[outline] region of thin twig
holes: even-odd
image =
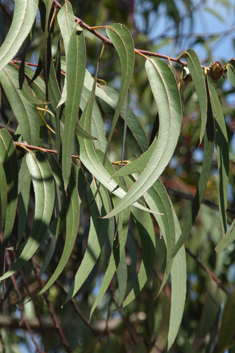
[[[209,270],[190,250],[186,247],[185,248],[186,252],[193,258],[204,271],[208,274],[211,279],[212,280],[217,283],[218,286],[228,295],[230,294],[227,290],[223,285],[220,280],[216,277],[216,275]]]
[[[171,188],[170,187],[166,187],[167,190],[170,195],[182,198],[193,201],[194,200],[194,196]],[[219,211],[219,206],[213,202],[207,199],[202,199],[202,204],[203,204],[214,210]],[[229,217],[235,218],[235,210],[230,208],[227,208],[226,212]]]
[[[75,19],[78,24],[89,31],[104,42],[104,43],[113,47],[114,46],[111,40],[101,34],[92,27],[91,27],[88,25],[86,23],[76,16],[74,16]],[[182,65],[183,66],[187,66],[187,64],[185,61],[179,60],[181,59],[171,57],[157,53],[156,53],[149,51],[138,49],[134,49],[135,53],[142,55],[146,55],[158,57],[163,59],[168,60],[170,59],[171,61],[176,62]],[[61,8],[62,6],[63,5],[59,4],[57,0],[53,0],[54,3],[57,8]],[[106,27],[104,26],[99,26],[104,28]],[[202,66],[202,68],[205,68],[205,66]]]

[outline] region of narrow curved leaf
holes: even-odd
[[[27,218],[28,212],[28,207],[30,190],[31,182],[31,176],[26,163],[26,157],[24,157],[21,163],[19,174],[18,197],[18,211],[19,215],[18,220],[18,237],[17,244],[19,245],[22,239]]]
[[[227,67],[227,75],[230,81],[235,88],[235,69],[233,65],[232,64],[228,64]]]
[[[75,276],[74,281],[66,298],[65,303],[69,301],[76,294],[83,284],[94,267],[100,255],[102,246],[103,246],[107,233],[109,221],[100,218],[109,210],[109,204],[106,191],[101,187],[95,198],[95,199],[91,205],[91,220],[87,246],[86,251],[81,264]],[[96,188],[93,182],[91,189],[91,199],[93,199],[96,192]]]
[[[161,60],[157,59],[148,59],[146,62],[146,68],[151,87],[158,106],[160,125],[158,138],[153,152],[146,166],[146,167],[126,195],[119,203],[106,217],[111,217],[117,214],[137,200],[150,188],[159,177],[169,162],[174,152],[179,137],[182,118],[182,112],[181,99],[175,78],[171,70],[167,64]]]
[[[129,304],[133,301],[143,288],[147,281],[149,275],[152,269],[153,264],[155,255],[155,246],[156,248],[155,239],[155,233],[153,228],[153,224],[149,212],[145,212],[136,208],[131,207],[131,212],[133,216],[137,226],[143,249],[143,260],[138,274],[137,281],[136,285],[130,292],[126,298],[123,303],[123,308]]]
[[[190,232],[195,220],[199,210],[206,187],[210,172],[211,165],[214,149],[214,140],[215,136],[214,129],[214,121],[209,96],[209,91],[207,91],[208,95],[208,102],[207,121],[206,128],[204,136],[204,155],[201,172],[198,184],[198,188],[192,204],[190,212],[185,226],[171,254],[165,269],[164,277],[162,282],[161,289],[163,288],[169,276],[174,258],[186,240]]]
[[[93,136],[98,140],[94,141],[94,145],[96,149],[99,149],[104,152],[107,143],[105,135],[106,135],[104,127],[104,123],[98,106],[95,100],[94,100],[92,113],[91,128],[91,132]],[[84,110],[86,105],[89,98],[90,92],[86,87],[83,87],[80,106],[81,109]]]
[[[235,239],[235,219],[230,226],[228,231],[223,238],[216,247],[215,249],[217,253],[219,253],[226,249]]]
[[[47,283],[43,288],[38,294],[39,296],[43,294],[57,279],[64,269],[72,252],[76,239],[78,228],[80,217],[80,212],[79,208],[80,202],[79,196],[75,181],[73,177],[71,177],[69,183],[67,190],[68,196],[64,195],[64,200],[66,212],[66,237],[62,255],[58,264],[52,275]]]
[[[215,129],[216,135],[215,139],[217,151],[218,175],[219,201],[219,205],[221,225],[222,231],[224,236],[227,231],[227,214],[226,214],[228,195],[229,173],[229,159],[228,138],[226,126],[223,111],[217,94],[212,84],[209,82],[210,96],[213,114],[215,119]]]
[[[199,105],[201,110],[201,123],[200,140],[200,144],[202,141],[206,126],[207,114],[207,96],[205,82],[204,78],[200,61],[197,55],[193,49],[190,49],[186,51],[187,57],[187,64],[195,86],[198,98]]]
[[[26,157],[26,162],[32,178],[35,194],[35,211],[33,227],[30,236],[27,241],[18,259],[12,266],[0,279],[1,280],[5,279],[9,277],[17,271],[32,257],[39,247],[42,241],[50,221],[53,209],[55,196],[54,183],[49,164],[47,160],[42,153],[38,152],[33,153],[29,152]]]
[[[91,140],[83,139],[77,136],[78,140],[79,148],[79,157],[82,162],[94,177],[110,191],[114,193],[117,197],[122,198],[126,193],[117,183],[114,179],[112,179],[109,173],[100,161],[96,151]],[[86,106],[84,110],[80,119],[80,123],[83,128],[90,133],[91,131],[91,121],[93,105],[95,93],[96,83],[96,79],[94,81],[91,93]],[[134,203],[134,206],[149,212],[147,208],[138,203]]]
[[[204,155],[201,172],[199,180],[197,192],[194,199],[192,206],[191,211],[188,217],[187,222],[180,237],[177,242],[175,247],[171,255],[171,258],[174,258],[178,251],[184,243],[193,225],[199,210],[200,206],[206,187],[210,172],[214,149],[215,136],[214,125],[214,121],[212,112],[212,108],[210,103],[208,81],[207,82],[208,109],[207,116],[207,121],[205,133],[204,138]]]
[[[15,7],[14,11],[13,20],[10,28],[6,38],[0,49],[0,71],[10,62],[17,53],[24,41],[28,35],[32,27],[37,13],[38,5],[38,0],[15,0]]]
[[[67,62],[68,54],[68,48],[70,37],[76,26],[75,20],[72,7],[70,2],[68,1],[67,0],[60,10],[57,17],[62,36],[63,38],[66,60]],[[62,105],[66,100],[67,98],[67,74],[65,77],[64,84],[60,101],[59,100],[58,106]]]
[[[142,171],[143,171],[147,164],[155,148],[157,141],[155,138],[153,142],[147,151],[143,153],[140,157],[123,167],[116,171],[113,175],[113,177],[117,177],[128,175]]]
[[[111,40],[115,47],[118,53],[120,59],[121,65],[121,85],[117,104],[109,133],[107,144],[104,157],[104,161],[105,161],[112,136],[122,108],[129,86],[130,82],[133,72],[135,60],[134,43],[131,35],[128,29],[124,25],[120,24],[115,24],[106,27],[106,31],[108,36]]]
[[[170,256],[171,252],[181,233],[180,225],[169,197],[163,185],[160,180],[157,180],[152,187],[148,190],[144,196],[145,199],[150,208],[158,212],[162,212],[165,216],[160,216],[154,213],[154,216],[159,226],[165,242],[167,251],[167,263]],[[170,322],[168,336],[168,350],[172,345],[178,332],[182,318],[185,304],[186,296],[187,275],[186,268],[186,258],[184,246],[182,247],[175,257],[171,269],[171,282],[172,284],[171,299]],[[162,285],[159,291],[161,291]]]
[[[11,137],[8,131],[4,129],[0,129],[0,162],[4,170],[5,176],[5,180],[7,184],[7,201],[6,210],[4,206],[5,203],[2,204],[3,208],[2,210],[4,218],[4,209],[5,209],[5,225],[3,242],[1,246],[3,250],[4,249],[11,234],[14,223],[15,215],[16,214],[18,187],[18,164],[15,147]],[[4,176],[3,177],[3,188],[4,188]],[[3,189],[4,195],[6,194]]]
[[[37,146],[39,141],[39,116],[35,105],[27,101],[19,87],[18,77],[19,73],[18,68],[12,64],[8,64],[0,73],[0,81],[3,87],[5,93],[10,104],[14,114],[19,123],[22,132],[23,138],[28,144],[35,145]]]
[[[99,304],[108,288],[109,285],[119,265],[124,252],[128,231],[129,223],[130,212],[125,211],[120,214],[119,220],[118,231],[118,235],[115,240],[113,246],[109,262],[108,267],[105,272],[105,274],[97,297],[91,309],[90,315],[90,319],[91,317],[98,304]]]
[[[187,62],[189,70],[193,80],[198,97],[199,104],[201,112],[201,121],[200,140],[200,144],[202,141],[205,130],[207,118],[207,95],[204,77],[200,61],[197,55],[193,49],[190,49],[186,52],[187,56]]]
[[[63,37],[64,47],[66,58],[68,54],[68,49],[70,38],[70,37],[76,26],[75,20],[72,7],[70,2],[66,1],[64,5],[61,8],[59,12],[57,17],[62,36]]]
[[[72,33],[69,42],[68,47],[67,70],[66,76],[67,78],[67,92],[66,115],[64,129],[62,136],[62,171],[64,182],[65,190],[67,187],[69,182],[69,178],[71,171],[71,156],[73,145],[76,123],[78,115],[79,107],[82,91],[85,72],[86,59],[85,44],[83,32],[78,32],[75,27]]]

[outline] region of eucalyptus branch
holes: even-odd
[[[95,28],[105,28],[106,26],[91,27],[79,18],[77,16],[73,16],[78,24],[82,27],[86,29],[100,39],[106,44],[111,46],[114,47],[114,46],[111,40],[106,37],[98,32]],[[178,58],[170,57],[162,54],[156,53],[149,51],[134,48],[135,54],[152,56],[164,59],[170,61],[176,62],[182,65],[183,66],[187,66],[187,62],[183,61]],[[53,4],[54,3],[56,7],[60,9],[63,5],[59,4],[57,0],[53,0]],[[206,66],[202,66],[203,69]]]

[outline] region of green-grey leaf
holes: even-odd
[[[67,70],[66,74],[67,80],[67,92],[66,115],[64,129],[62,136],[62,171],[64,182],[65,190],[67,187],[69,182],[69,178],[71,171],[71,156],[73,145],[75,129],[77,120],[82,90],[85,73],[86,57],[84,36],[82,32],[77,33],[75,28],[72,33],[69,42],[68,47]]]
[[[211,165],[214,149],[214,122],[210,100],[208,98],[208,107],[207,116],[208,114],[206,128],[204,136],[204,155],[201,172],[199,180],[197,192],[194,198],[190,212],[185,226],[172,252],[166,267],[162,283],[161,288],[162,289],[166,282],[169,276],[173,261],[174,257],[183,245],[187,238],[190,232],[195,220],[199,210],[200,206],[206,187],[210,172]],[[209,91],[207,91],[208,97],[209,98]]]
[[[66,58],[67,56],[70,37],[75,28],[76,25],[72,7],[70,2],[68,1],[67,0],[60,10],[57,17],[59,26],[60,28],[63,39],[65,52]]]
[[[235,239],[235,220],[234,220],[228,230],[228,231],[223,238],[216,247],[215,249],[217,253],[219,253],[226,249]]]
[[[217,156],[218,172],[219,204],[220,216],[222,231],[224,236],[227,231],[227,214],[226,214],[228,194],[229,174],[229,159],[228,138],[226,126],[223,111],[217,94],[213,85],[209,83],[210,95],[211,102],[213,113],[215,120],[215,127],[216,137],[215,139],[217,151]]]
[[[155,235],[151,218],[150,214],[148,213],[133,207],[131,207],[131,212],[133,216],[137,226],[141,240],[142,246],[144,250],[143,253],[143,260],[138,274],[137,281],[136,285],[130,292],[126,298],[123,303],[123,307],[124,307],[131,303],[141,291],[147,281],[149,275],[152,269],[153,264],[155,255]]]
[[[202,141],[205,130],[207,118],[207,96],[205,82],[203,72],[202,70],[200,61],[197,55],[193,49],[190,49],[186,52],[187,56],[187,62],[189,70],[193,80],[198,97],[199,104],[201,112],[201,121],[200,140],[200,144]]]
[[[77,135],[79,147],[79,157],[82,162],[94,177],[110,191],[120,198],[124,197],[126,193],[117,183],[111,176],[99,159],[94,147],[92,141],[87,139],[83,139],[78,136]],[[94,81],[91,93],[86,106],[84,110],[80,119],[80,123],[83,128],[90,133],[91,131],[91,122],[93,105],[95,93],[96,83],[96,79]],[[134,203],[134,206],[149,212],[147,208],[138,203]]]
[[[79,223],[80,215],[79,207],[80,203],[79,196],[75,181],[73,177],[71,177],[69,183],[67,191],[68,196],[64,195],[64,200],[66,211],[67,211],[66,216],[66,238],[65,243],[61,257],[59,262],[48,282],[38,294],[38,295],[42,295],[56,280],[62,272],[65,267],[72,252],[75,242]]]
[[[135,60],[134,43],[131,35],[129,31],[126,27],[121,24],[115,24],[106,27],[106,31],[108,36],[111,40],[115,47],[118,53],[120,59],[121,65],[121,85],[117,105],[110,129],[106,148],[104,157],[104,161],[105,161],[112,136],[118,120],[129,86],[130,82],[133,72]]]
[[[1,128],[0,133],[0,162],[4,170],[5,179],[3,175],[3,184],[1,188],[4,188],[4,180],[6,181],[7,185],[7,204],[5,210],[5,196],[1,196],[2,200],[1,200],[3,216],[4,219],[4,211],[5,213],[5,225],[3,243],[1,247],[4,249],[11,234],[14,223],[15,216],[17,204],[18,184],[18,164],[15,147],[11,137],[7,130]],[[4,189],[3,190],[3,195],[5,195]]]
[[[227,75],[230,81],[235,88],[235,69],[233,65],[232,64],[228,64],[227,67]]]
[[[181,233],[180,225],[169,197],[163,185],[160,180],[157,180],[151,188],[146,193],[144,197],[150,208],[158,212],[161,212],[165,215],[161,216],[154,214],[154,216],[159,226],[165,242],[167,251],[167,262],[170,257],[173,248]],[[182,319],[186,296],[186,289],[187,279],[185,250],[183,246],[174,259],[171,270],[172,287],[171,298],[170,322],[168,336],[168,348],[169,350],[174,341],[178,332],[180,324]],[[159,291],[161,291],[162,285]]]
[[[19,245],[22,239],[24,231],[26,221],[28,213],[28,207],[30,190],[31,180],[31,176],[26,163],[26,157],[24,157],[21,164],[19,174],[19,179],[18,192],[19,196],[18,205],[18,210],[19,214],[18,221],[18,237],[17,244]]]
[[[159,177],[169,162],[174,152],[179,137],[182,118],[182,110],[181,99],[175,78],[171,70],[167,64],[161,60],[157,59],[148,59],[146,62],[146,68],[153,94],[158,106],[160,125],[157,142],[154,150],[145,168],[141,174],[123,199],[119,203],[106,217],[111,217],[117,214],[140,198],[154,183]]]
[[[109,208],[109,204],[106,191],[101,187],[94,201],[91,205],[91,220],[87,246],[85,254],[81,264],[75,276],[75,278],[65,301],[65,303],[74,297],[85,281],[95,265],[100,255],[102,246],[103,246],[107,233],[109,221],[100,218],[105,215]],[[94,182],[91,187],[91,200],[95,196],[96,190]]]
[[[98,106],[95,100],[94,100],[92,113],[91,130],[92,135],[98,139],[94,141],[94,145],[96,149],[99,149],[104,152],[107,143],[105,135],[106,135],[104,127],[104,123]],[[86,105],[89,98],[90,92],[86,87],[83,87],[82,95],[81,100],[80,107],[83,111],[84,110]]]
[[[15,0],[15,7],[14,11],[13,20],[10,28],[6,38],[0,49],[0,71],[10,62],[17,53],[24,41],[28,35],[32,27],[37,13],[38,5],[38,0]]]
[[[99,303],[102,299],[104,295],[107,290],[110,283],[121,260],[124,250],[126,242],[128,231],[130,212],[125,211],[121,213],[119,218],[118,235],[115,240],[113,246],[107,270],[106,271],[97,297],[92,307],[90,314],[90,319],[95,309]]]
[[[5,279],[9,277],[21,268],[34,254],[39,247],[43,239],[45,233],[50,221],[53,209],[55,196],[54,183],[49,164],[47,160],[42,153],[38,152],[33,153],[29,152],[26,157],[26,162],[32,178],[35,194],[35,211],[33,227],[30,236],[25,245],[18,259],[13,265],[0,279],[1,280]]]
[[[0,81],[10,104],[14,114],[19,123],[22,132],[23,138],[28,144],[35,145],[37,146],[39,141],[39,116],[35,105],[27,101],[22,92],[19,88],[19,82],[18,78],[19,72],[18,67],[12,64],[8,64],[0,73]]]

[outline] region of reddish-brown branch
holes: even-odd
[[[108,44],[106,45],[114,46],[111,40],[101,34],[93,28],[86,24],[86,23],[76,16],[74,16],[75,19],[78,24],[89,31],[97,37],[103,41],[103,43]],[[153,56],[179,63],[180,64],[183,66],[187,66],[187,63],[177,58],[170,57],[165,55],[148,51],[139,49],[134,49],[136,53],[143,56],[144,55]],[[63,5],[59,4],[57,0],[53,0],[54,3],[56,7],[60,9],[62,6]],[[204,68],[204,66],[201,67]],[[101,26],[104,27],[106,26]]]

